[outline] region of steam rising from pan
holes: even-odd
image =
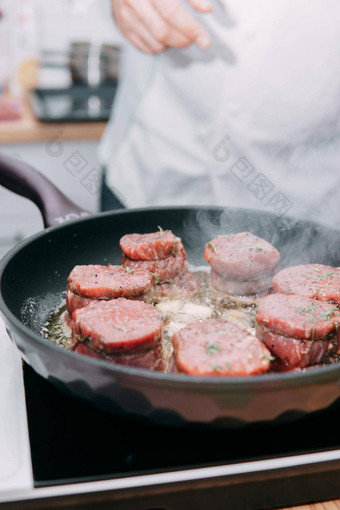
[[[206,242],[219,235],[248,231],[266,240],[272,244],[280,251],[281,257],[280,267],[311,263],[322,263],[336,267],[340,265],[340,247],[332,235],[332,230],[326,227],[287,216],[280,217],[268,212],[246,209],[227,209],[213,211],[205,209],[191,212],[184,220],[183,225],[186,235],[186,242],[189,255],[194,263],[204,264],[203,253],[203,248]]]

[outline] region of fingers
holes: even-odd
[[[114,16],[118,27],[126,38],[140,50],[146,53],[157,53],[163,51],[166,47],[184,48],[193,43],[204,49],[209,47],[211,41],[209,35],[197,21],[192,17],[179,0],[111,0]],[[212,8],[211,4],[206,0],[186,0],[192,7],[201,12],[210,12]]]
[[[211,3],[206,0],[187,0],[187,1],[192,7],[198,11],[203,13],[207,12],[211,12],[213,9],[213,7]]]
[[[139,20],[133,8],[131,8],[126,0],[113,0],[112,3],[113,12],[116,23],[123,35],[138,49],[143,52],[148,54],[162,52],[165,48],[165,46],[154,38],[148,29]],[[150,0],[138,0],[142,3]]]
[[[124,34],[129,41],[138,49],[143,52],[147,54],[151,54],[152,52],[151,48],[136,34],[136,33],[132,32],[128,34]]]
[[[140,0],[128,0],[133,7],[138,18],[147,30],[152,35],[153,39],[163,46],[163,48],[168,47],[183,48],[191,44],[190,38],[180,32],[167,23],[160,15],[150,2],[143,2]]]
[[[151,0],[153,6],[166,23],[186,37],[190,40],[190,43],[195,43],[200,47],[204,49],[208,48],[211,44],[211,40],[209,35],[203,28],[189,13],[182,5],[179,0]],[[198,0],[190,0],[198,3]]]
[[[150,29],[145,26],[137,17],[134,22],[134,26],[133,28],[135,33],[143,42],[149,49],[148,53],[158,53],[164,50],[167,46],[163,40],[155,37]]]

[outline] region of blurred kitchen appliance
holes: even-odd
[[[50,50],[42,52],[40,75],[40,87],[33,89],[30,96],[31,107],[36,117],[42,122],[59,122],[104,121],[109,119],[111,108],[118,84],[119,72],[120,48],[109,44],[101,44],[93,42],[71,42],[68,52],[63,52]],[[70,78],[62,81],[62,86],[58,86],[57,72],[64,71],[69,74]],[[47,71],[51,76],[47,82],[54,83],[52,87],[46,86]]]
[[[31,92],[30,99],[30,104],[35,115],[41,122],[77,122],[104,121],[109,119],[111,108],[114,98],[117,86],[117,82],[112,82],[111,85],[101,85],[97,87],[81,86],[71,86],[66,88],[44,89],[35,89]]]
[[[117,81],[119,73],[119,63],[120,49],[112,45],[86,42],[72,42],[70,48],[68,64],[70,69],[72,80],[74,84],[87,85],[91,87],[97,87],[100,85],[113,83]]]

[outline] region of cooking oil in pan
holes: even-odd
[[[188,268],[197,275],[200,281],[201,287],[201,292],[193,298],[185,299],[181,297],[177,299],[171,299],[164,297],[153,300],[152,304],[159,310],[163,317],[164,323],[162,338],[162,354],[164,367],[164,371],[168,371],[170,359],[172,354],[172,343],[171,339],[173,334],[190,323],[196,322],[210,318],[222,318],[233,322],[246,329],[253,335],[255,335],[255,307],[251,306],[243,307],[241,302],[220,299],[210,292],[208,280],[209,274],[207,268],[197,267]],[[71,329],[68,324],[68,314],[64,298],[55,311],[49,314],[41,330],[42,336],[63,348],[71,350],[74,346],[74,342],[71,335]]]

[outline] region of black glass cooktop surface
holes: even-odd
[[[320,413],[304,417],[297,422],[254,428],[245,428],[237,430],[187,429],[152,425],[115,417],[101,411],[84,402],[65,395],[25,365],[24,374],[33,471],[35,487],[67,483],[123,477],[139,474],[157,473],[186,468],[222,465],[252,460],[281,457],[340,448],[340,409],[336,408]]]

